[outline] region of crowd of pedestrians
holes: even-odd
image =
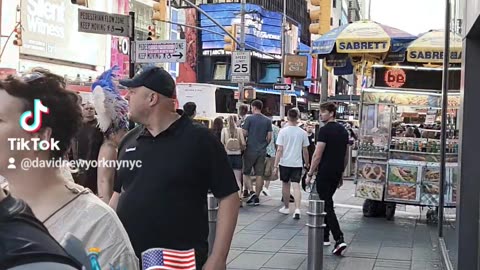
[[[93,248],[99,252],[98,263],[102,269],[142,269],[142,254],[154,247],[182,251],[195,250],[195,269],[216,270],[226,269],[226,263],[239,211],[245,201],[248,206],[260,206],[262,196],[270,196],[269,181],[282,180],[283,207],[278,212],[301,219],[302,186],[309,185],[315,178],[318,195],[325,201],[326,218],[325,245],[329,244],[329,232],[333,234],[335,242],[334,254],[340,255],[346,247],[333,207],[333,195],[342,182],[348,134],[345,129],[334,121],[336,106],[330,103],[321,105],[321,120],[326,125],[315,132],[311,124],[299,126],[300,112],[295,107],[287,112],[288,121],[280,125],[262,113],[264,104],[259,100],[240,106],[238,115],[215,119],[210,130],[195,122],[196,104],[191,102],[185,104],[182,110],[175,110],[176,84],[167,71],[157,67],[148,67],[131,79],[119,83],[129,89],[124,101],[112,80],[113,69],[104,73],[94,85],[94,96],[100,100],[84,101],[75,93],[65,90],[64,79],[44,70],[36,70],[21,77],[12,76],[0,82],[0,140],[11,138],[57,140],[60,148],[46,151],[18,151],[6,149],[0,153],[1,162],[7,165],[10,160],[34,159],[47,160],[55,159],[141,161],[141,167],[97,168],[32,167],[28,170],[8,170],[5,165],[0,167],[0,174],[7,179],[8,187],[0,190],[0,251],[11,247],[15,252],[0,253],[0,270],[29,263],[45,263],[56,264],[48,269],[79,269],[89,261],[66,247],[65,243],[77,240],[85,250]],[[25,111],[35,112],[37,99],[50,110],[42,115],[41,127],[34,132],[26,132],[17,122]],[[209,256],[207,198],[209,192],[219,199],[218,218],[215,240]],[[35,244],[21,250],[22,241],[30,241]],[[131,121],[135,123],[134,128],[129,131]]]

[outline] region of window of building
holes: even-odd
[[[333,26],[333,17],[331,17],[330,20],[330,26]]]
[[[227,80],[228,78],[228,73],[229,65],[226,63],[219,62],[215,63],[213,80]]]
[[[336,0],[333,0],[333,8],[336,8]]]
[[[280,64],[278,63],[263,63],[261,64],[260,65],[260,78],[259,83],[268,84],[278,83],[277,82],[277,80],[280,76]]]

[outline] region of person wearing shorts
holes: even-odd
[[[288,111],[288,124],[280,130],[277,140],[277,152],[274,173],[275,173],[279,170],[282,183],[282,192],[283,198],[290,198],[290,188],[293,186],[295,202],[295,210],[293,216],[294,219],[300,219],[301,211],[300,212],[301,200],[301,196],[300,181],[302,177],[303,163],[305,159],[305,166],[308,167],[309,163],[308,147],[310,143],[308,139],[307,132],[297,125],[300,115],[299,109],[293,108]],[[281,213],[286,215],[290,214],[289,207],[289,200],[283,199],[284,205],[279,211]]]
[[[250,175],[253,169],[254,169],[256,180],[255,192],[250,195],[247,201],[247,205],[259,205],[260,203],[259,197],[263,189],[263,177],[265,168],[266,152],[267,147],[272,138],[272,124],[271,120],[262,114],[263,104],[261,100],[255,100],[251,103],[252,109],[252,115],[246,118],[243,127],[244,136],[247,137],[247,146],[243,158],[243,175],[244,183],[248,190],[253,190]]]

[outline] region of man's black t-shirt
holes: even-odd
[[[309,143],[308,149],[310,163],[312,161],[312,157],[314,153],[315,149],[315,133],[311,133],[313,134],[308,135],[308,139],[310,144]]]
[[[320,129],[317,136],[317,142],[324,142],[326,146],[321,159],[318,169],[318,174],[317,178],[320,182],[324,180],[331,181],[338,181],[341,179],[344,169],[345,156],[349,138],[347,130],[341,125],[336,122],[328,122],[322,127]]]
[[[142,167],[131,171],[127,168],[120,169],[115,180],[115,191],[121,193],[117,209],[118,215],[128,233],[136,254],[140,257],[142,252],[150,248],[167,248],[181,250],[195,248],[198,253],[206,252],[208,247],[208,224],[207,193],[210,189],[217,198],[222,198],[238,191],[238,187],[223,146],[213,134],[206,128],[200,125],[195,125],[187,116],[182,116],[165,131],[154,137],[144,127],[137,127],[128,134],[122,143],[119,152],[119,160],[142,160]]]
[[[67,254],[65,250],[56,241],[49,233],[42,223],[36,219],[28,205],[22,201],[8,196],[0,202],[0,269],[7,269],[22,265],[43,262],[54,262],[74,267],[76,269],[82,269],[81,264]]]

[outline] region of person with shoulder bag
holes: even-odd
[[[234,172],[238,187],[240,188],[239,195],[240,200],[241,202],[242,178],[242,151],[245,150],[246,144],[242,129],[238,128],[236,124],[238,120],[236,115],[230,115],[227,120],[227,127],[223,128],[221,134],[221,141],[224,146],[227,153],[230,164]]]

